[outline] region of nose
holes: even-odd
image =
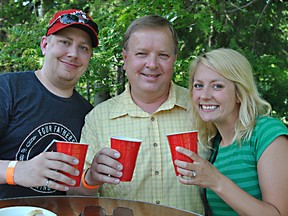
[[[204,87],[201,92],[201,96],[200,94],[201,99],[207,99],[205,100],[210,99],[211,99],[212,96],[210,95],[212,95],[210,89],[208,87]]]
[[[150,69],[150,70],[154,70],[158,68],[158,63],[157,56],[152,54],[150,54],[147,59],[146,63],[146,67]]]
[[[69,45],[68,54],[67,54],[69,57],[76,58],[78,57],[78,47],[75,45],[71,45],[70,47]]]

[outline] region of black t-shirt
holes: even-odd
[[[79,142],[85,115],[92,109],[92,105],[75,91],[70,98],[65,98],[59,97],[53,94],[44,87],[33,72],[17,72],[0,75],[0,160],[20,160],[18,161],[28,160],[32,158],[45,150],[48,144],[54,139],[75,142]],[[25,187],[2,184],[0,187],[0,198],[27,196],[33,196],[65,194],[65,192],[56,191],[45,186],[41,187],[25,188]]]

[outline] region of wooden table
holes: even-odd
[[[59,216],[79,216],[85,206],[91,205],[95,205],[100,206],[106,209],[106,215],[112,215],[113,209],[117,207],[127,207],[133,210],[134,216],[194,216],[199,215],[185,211],[156,204],[136,201],[132,201],[117,199],[104,198],[81,196],[44,196],[42,197],[30,197],[20,198],[6,199],[0,200],[0,208],[15,206],[32,206],[44,208],[51,211],[55,213]]]

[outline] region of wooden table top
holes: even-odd
[[[134,216],[194,216],[199,215],[193,213],[181,210],[174,208],[164,206],[151,203],[142,202],[117,199],[103,198],[84,196],[42,196],[40,197],[30,197],[20,198],[6,199],[0,200],[0,208],[16,206],[31,206],[40,207],[46,209],[55,213],[59,216],[79,216],[84,208],[85,206],[94,205],[103,207],[106,211],[106,215],[112,215],[113,211],[116,207],[125,207],[129,208],[133,210]]]

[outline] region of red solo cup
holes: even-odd
[[[120,152],[120,158],[117,159],[118,163],[119,162],[123,165],[123,169],[122,172],[123,174],[121,178],[120,176],[120,181],[127,182],[131,182],[135,167],[139,149],[142,142],[142,140],[124,137],[111,137],[111,148],[116,150]]]
[[[166,135],[169,143],[171,155],[172,157],[174,168],[177,177],[179,174],[177,170],[177,166],[174,163],[175,160],[185,161],[186,162],[193,163],[193,160],[187,156],[183,154],[176,151],[176,147],[179,146],[190,150],[196,153],[198,153],[197,148],[198,135],[198,131],[186,131],[188,132],[175,133]]]
[[[72,187],[78,187],[80,184],[84,166],[85,160],[86,155],[88,147],[88,144],[76,143],[72,142],[60,141],[55,141],[56,145],[57,152],[59,152],[75,157],[79,160],[79,163],[76,165],[70,165],[72,166],[79,170],[79,175],[77,176],[70,175],[70,174],[59,171],[60,172],[64,174],[70,178],[74,179],[76,182],[76,184],[72,186],[70,185],[67,186]]]

